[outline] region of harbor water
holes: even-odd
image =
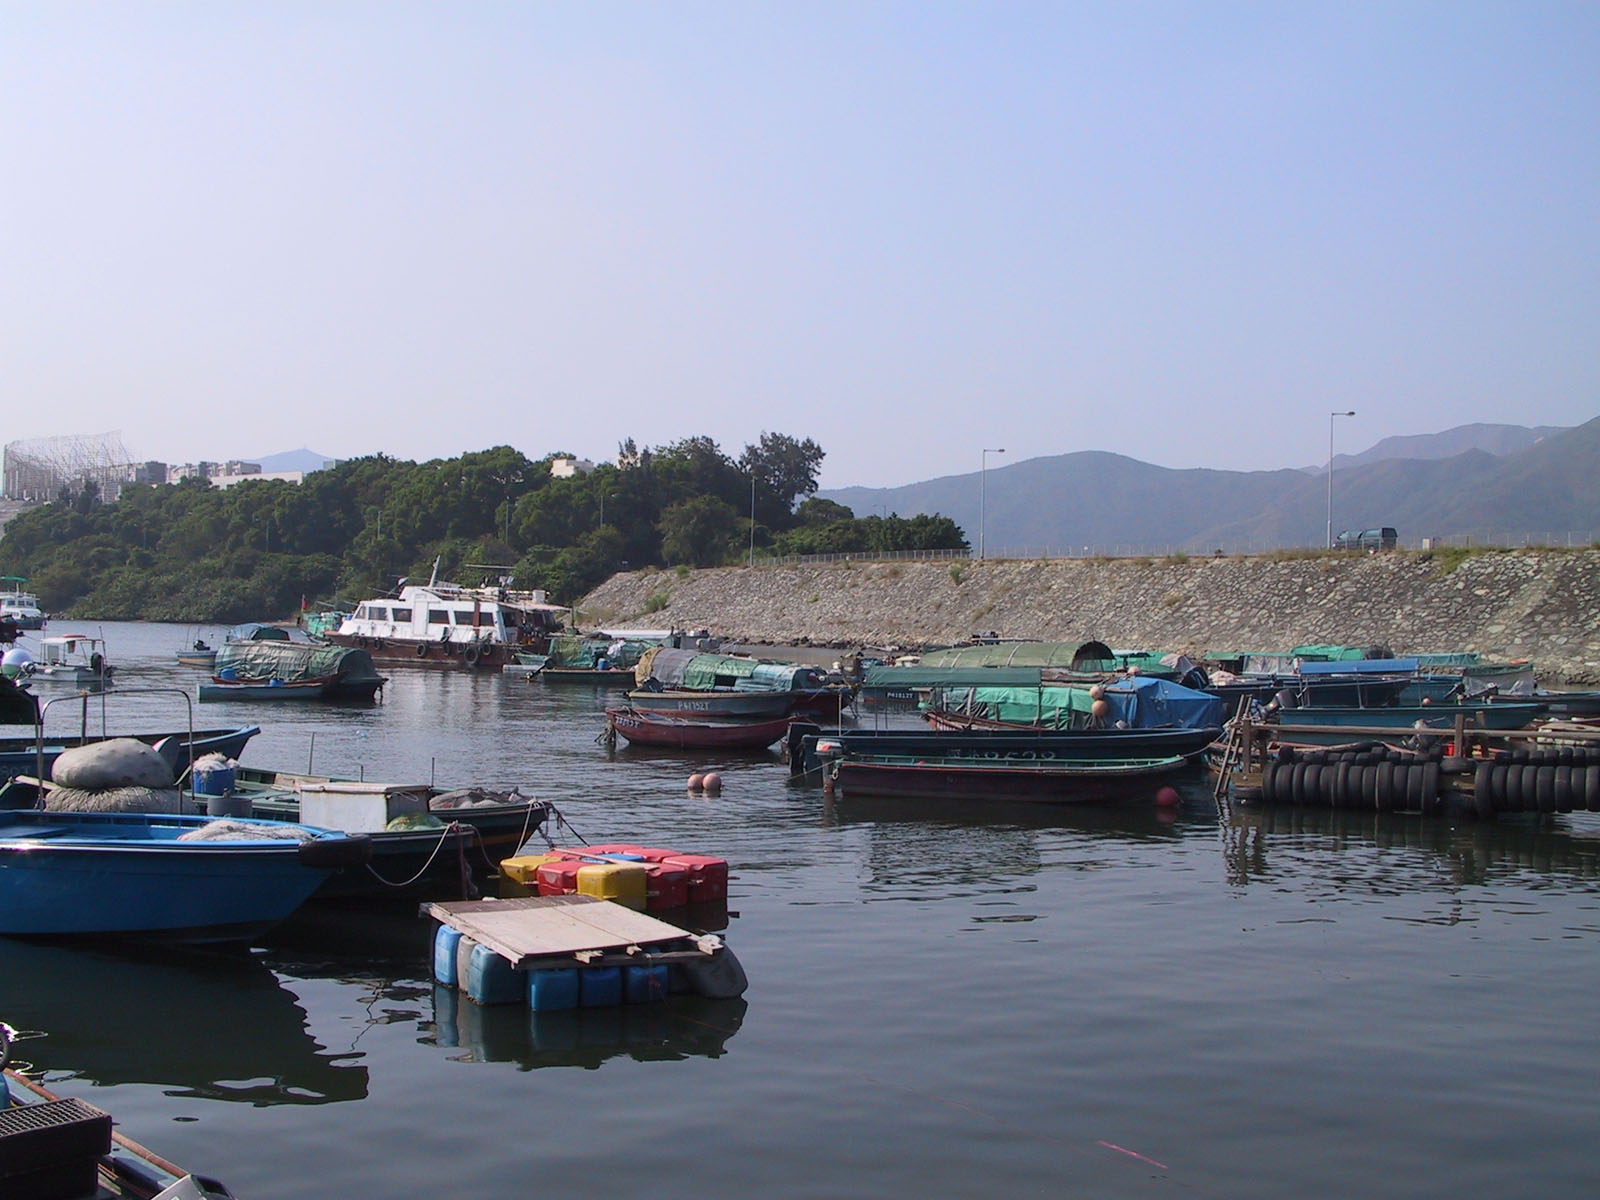
[[[240,1197],[782,1196],[1421,1196],[1593,1194],[1599,1174],[1600,815],[1480,823],[1306,809],[1219,817],[1206,778],[1186,778],[1176,810],[1142,797],[1121,807],[1000,809],[856,800],[792,781],[777,752],[709,758],[601,744],[610,693],[518,677],[394,670],[377,705],[196,703],[195,728],[260,724],[243,764],[403,782],[510,785],[555,803],[580,836],[724,856],[733,868],[726,936],[750,977],[746,996],[552,1014],[477,1006],[431,983],[430,926],[409,912],[313,910],[249,952],[79,949],[0,940],[0,1021],[48,1035],[16,1046],[54,1088],[111,1111],[121,1131],[189,1169],[221,1178]],[[198,635],[217,645],[220,628],[56,621],[49,631],[102,634],[120,686],[194,689],[204,674],[174,659]],[[154,692],[104,701],[112,732],[184,728],[191,716],[182,696]],[[726,781],[715,798],[687,792],[687,775],[713,767]],[[59,703],[47,728],[73,732],[86,713]],[[98,730],[102,701],[89,699],[86,719]]]

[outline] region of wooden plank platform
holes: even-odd
[[[617,904],[587,896],[571,895],[427,903],[421,913],[453,928],[508,960],[518,970],[577,963],[596,966],[640,960],[647,952],[652,962],[692,959],[707,960],[721,947],[720,939],[697,938],[678,927]]]

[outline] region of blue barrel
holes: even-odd
[[[233,793],[236,783],[236,770],[234,766],[197,766],[193,769],[193,790],[196,795],[213,796],[227,796]]]

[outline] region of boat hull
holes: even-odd
[[[756,719],[774,719],[788,715],[794,701],[793,694],[782,692],[686,691],[634,691],[627,694],[632,709],[645,712]]]
[[[655,747],[700,750],[764,749],[785,737],[790,723],[788,716],[756,721],[682,719],[673,716],[625,710],[607,710],[610,728],[632,744]]]
[[[1145,800],[1153,798],[1153,784],[1188,765],[1179,757],[1137,761],[998,763],[969,760],[887,757],[838,760],[833,769],[835,781],[845,794],[908,798],[927,797],[981,801],[1019,801],[1060,804]]]
[[[1050,730],[1025,728],[977,729],[966,731],[911,730],[849,730],[825,734],[813,727],[794,726],[790,756],[792,773],[815,772],[831,757],[857,758],[894,756],[995,761],[1097,761],[1176,757],[1195,758],[1221,736],[1221,729]],[[818,742],[830,743],[835,749],[826,753],[819,751]]]
[[[550,813],[548,805],[538,800],[523,804],[486,805],[438,810],[433,813],[446,827],[367,833],[372,849],[371,862],[335,869],[318,887],[311,899],[318,901],[349,899],[395,900],[474,898],[486,877],[542,828]],[[293,783],[308,778],[239,768],[239,792],[250,799],[252,815],[261,819],[293,822],[299,819],[299,802]]]
[[[374,662],[392,666],[439,670],[499,672],[505,665],[516,662],[516,653],[528,649],[499,642],[480,643],[475,646],[464,643],[400,638],[379,638],[333,633],[324,639],[328,644],[367,651]]]
[[[117,935],[190,942],[236,941],[256,936],[283,920],[321,885],[329,871],[307,863],[299,842],[277,838],[239,841],[179,842],[171,831],[203,826],[205,818],[133,814],[73,813],[26,810],[8,813],[0,824],[0,935],[45,937],[94,937]]]

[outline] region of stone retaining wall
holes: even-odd
[[[625,573],[612,578],[579,603],[581,623],[700,629],[739,641],[912,647],[961,641],[977,633],[1065,641],[1097,639],[1124,649],[1273,651],[1311,642],[1387,646],[1398,654],[1474,650],[1491,659],[1532,658],[1544,683],[1600,686],[1600,551],[1529,550],[1461,556],[1450,552],[1222,558],[858,563]]]

